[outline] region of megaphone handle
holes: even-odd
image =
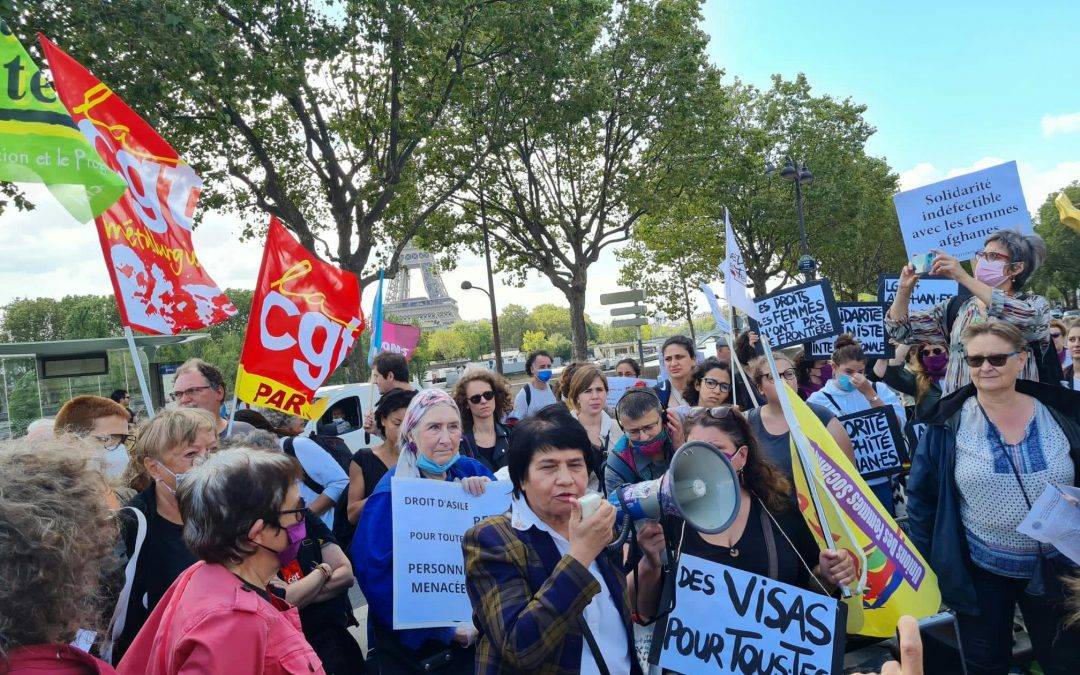
[[[624,515],[623,525],[622,526],[619,537],[612,543],[607,546],[610,551],[617,554],[627,542],[633,523],[629,517]]]

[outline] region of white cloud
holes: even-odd
[[[1045,114],[1041,120],[1041,128],[1044,137],[1048,138],[1057,135],[1080,133],[1080,112],[1055,115]]]
[[[1073,181],[1080,180],[1080,161],[1065,161],[1048,168],[1042,169],[1029,162],[1018,161],[1018,171],[1029,211],[1036,212],[1050,193],[1055,193]],[[965,167],[942,170],[929,163],[921,163],[898,174],[901,190],[907,190],[1000,164],[1008,160],[996,157],[984,157]]]

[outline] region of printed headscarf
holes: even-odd
[[[411,438],[412,433],[427,413],[436,406],[443,405],[449,406],[460,416],[460,412],[453,398],[444,390],[432,388],[420,391],[412,400],[407,409],[400,427],[398,442],[401,450],[399,454],[395,477],[421,477],[417,466],[418,448]]]

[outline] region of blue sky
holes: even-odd
[[[826,0],[796,2],[773,0],[708,0],[705,10],[705,27],[711,36],[711,59],[729,74],[764,88],[774,72],[789,78],[804,71],[815,91],[867,104],[866,118],[879,130],[868,145],[871,153],[885,157],[894,169],[903,172],[926,162],[942,171],[971,166],[985,157],[1015,159],[1037,172],[1049,172],[1061,163],[1080,159],[1080,83],[1075,67],[1080,53],[1080,3],[1074,1],[984,2],[937,0],[888,3]],[[1049,126],[1059,133],[1044,134],[1042,120],[1047,115],[1056,117]],[[1062,123],[1073,132],[1061,134]]]
[[[765,87],[774,72],[789,78],[804,71],[815,91],[867,104],[866,118],[879,130],[870,142],[869,152],[887,159],[906,189],[1009,160],[1017,160],[1030,211],[1038,208],[1047,195],[1080,178],[1080,80],[1076,65],[1080,58],[1080,1],[1038,0],[1024,2],[946,0],[894,3],[827,0],[706,0],[704,29],[711,35],[710,57],[732,77]],[[23,295],[59,297],[72,292],[109,293],[110,289],[93,227],[76,225],[45,191],[32,188],[27,192],[40,209],[23,215],[10,210],[0,217],[0,255],[7,263],[0,271],[0,303]],[[221,286],[251,288],[256,276],[262,247],[255,242],[238,243],[239,223],[227,214],[210,214],[193,235],[200,258]],[[444,277],[466,320],[486,317],[488,307],[476,293],[459,290],[461,280],[484,283],[483,261],[468,254]],[[523,289],[511,288],[495,280],[499,307],[514,302],[530,307],[543,302],[567,303],[545,278],[533,274]],[[586,309],[598,320],[607,320],[598,296],[617,288],[618,264],[610,248],[591,269]]]

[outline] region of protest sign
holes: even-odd
[[[488,482],[484,494],[475,497],[466,492],[459,483],[416,478],[394,478],[392,482],[393,570],[393,628],[401,629],[451,626],[472,621],[472,607],[466,591],[462,540],[466,531],[485,518],[507,512],[510,506],[511,481]]]
[[[330,399],[314,399],[315,393],[343,361],[357,340],[364,325],[358,280],[354,275],[322,261],[301,246],[276,218],[271,218],[238,370],[235,392],[239,400],[310,419],[320,417]]]
[[[614,409],[622,395],[629,389],[637,387],[651,387],[656,384],[656,380],[633,377],[623,377],[613,376],[607,378],[608,392],[605,406],[611,409]]]
[[[845,638],[843,612],[837,600],[762,576],[722,565],[684,553],[679,559],[676,575],[675,607],[655,634],[651,652],[653,664],[681,673],[797,673],[801,675],[823,675],[842,672]]]
[[[828,280],[820,280],[776,291],[756,300],[758,320],[750,319],[751,329],[757,332],[761,338],[766,339],[774,350],[839,335],[841,331],[841,323],[835,299]]]
[[[950,254],[961,260],[970,260],[981,250],[986,237],[997,230],[1008,229],[1030,234],[1033,230],[1020,182],[1016,162],[1002,164],[898,193],[893,198],[908,257],[923,254],[936,250]]]
[[[887,309],[884,304],[875,302],[848,302],[837,304],[841,325],[841,332],[850,334],[858,340],[868,358],[892,358],[895,349],[889,343],[886,335],[884,320]],[[808,348],[809,356],[816,359],[829,359],[833,353],[835,337],[812,342]]]
[[[955,296],[967,296],[971,293],[954,279],[943,277],[922,276],[916,283],[910,299],[908,308],[909,312],[915,312],[927,310]],[[887,308],[891,306],[895,299],[899,284],[899,275],[881,274],[879,278],[878,291],[878,299]]]
[[[902,472],[910,462],[906,449],[904,436],[894,410],[891,406],[882,406],[842,416],[838,418],[844,426],[852,442],[858,471],[865,480]]]

